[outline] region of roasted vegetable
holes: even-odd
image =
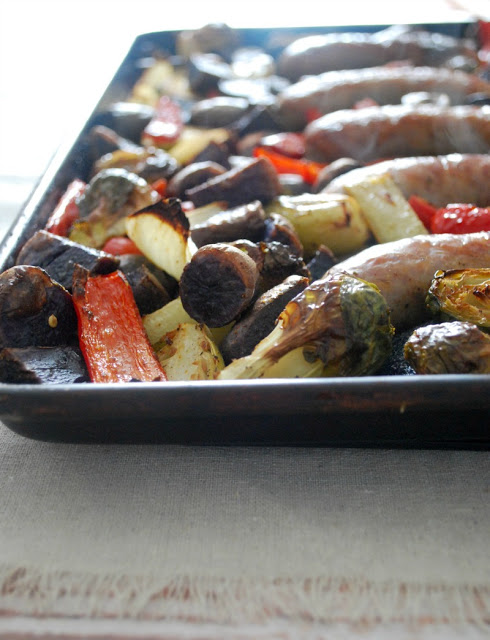
[[[490,231],[490,207],[478,207],[472,204],[462,204],[454,203],[437,210],[431,220],[431,228],[432,233],[451,233],[460,234],[484,231]]]
[[[157,267],[143,255],[126,254],[120,257],[119,269],[124,273],[131,287],[135,301],[141,315],[151,313],[166,304],[173,298],[177,291],[177,281],[168,274]]]
[[[140,155],[144,150],[142,146],[128,139],[115,130],[107,126],[98,124],[94,126],[90,131],[89,136],[89,141],[94,159],[94,174],[103,169],[112,167],[110,166],[99,166],[98,161],[103,157],[109,156],[113,153],[121,152],[122,154],[126,153],[130,155],[135,154]]]
[[[166,334],[155,346],[159,360],[168,380],[180,381],[185,380],[213,380],[217,378],[219,372],[224,366],[223,359],[210,334],[206,327],[202,324],[192,322],[179,324],[176,329]]]
[[[303,134],[292,132],[282,132],[280,133],[272,134],[261,137],[259,144],[260,147],[274,151],[290,158],[301,159],[305,154],[305,143]]]
[[[269,148],[259,146],[254,149],[254,156],[258,158],[265,158],[269,160],[276,170],[278,174],[296,174],[300,176],[306,184],[310,185],[314,184],[325,165],[304,159],[298,159],[287,156],[277,152]]]
[[[145,146],[164,148],[168,148],[175,144],[179,139],[184,128],[184,117],[180,105],[168,96],[165,95],[160,97],[155,107],[154,115],[145,127],[142,136],[142,141]]]
[[[170,179],[180,168],[180,164],[171,156],[163,150],[154,148],[144,148],[142,147],[135,150],[117,150],[105,154],[98,159],[94,166],[95,173],[108,169],[119,168],[138,175],[150,184],[159,179]]]
[[[216,142],[212,140],[207,143],[205,147],[195,155],[192,161],[193,163],[212,162],[217,164],[223,167],[227,170],[231,168],[229,160],[231,153],[231,147],[234,147],[234,141]]]
[[[192,322],[196,322],[184,309],[180,297],[177,297],[158,309],[150,313],[143,316],[143,324],[151,344],[154,345],[166,334],[176,329],[179,324]]]
[[[415,372],[419,374],[490,373],[490,336],[484,333],[475,325],[469,322],[462,322],[457,321],[425,326],[415,330],[405,345],[404,354],[406,359]]]
[[[316,280],[322,278],[328,270],[336,264],[336,261],[335,257],[330,249],[324,245],[320,245],[311,260],[307,264],[307,268],[309,269],[311,276],[311,280]]]
[[[358,202],[363,215],[376,239],[380,243],[398,240],[404,238],[428,233],[426,228],[410,205],[393,179],[389,174],[368,177],[365,181],[346,187],[346,191]]]
[[[87,370],[82,354],[77,346],[42,347],[30,346],[21,348],[5,348],[0,351],[0,381],[21,384],[68,384],[84,382],[90,382]]]
[[[294,377],[311,375],[328,376],[346,376],[367,375],[377,371],[391,352],[393,329],[390,322],[389,310],[383,297],[377,287],[358,278],[344,273],[331,275],[327,274],[325,278],[314,282],[288,304],[279,317],[277,325],[270,334],[258,344],[250,355],[234,361],[221,372],[220,379],[232,379],[269,377],[268,371],[274,366],[274,377]]]
[[[78,318],[78,329],[80,345],[92,382],[164,381],[166,377],[149,342],[128,282],[120,270],[104,274],[91,273],[81,267],[76,267],[73,279],[73,300]]]
[[[116,256],[127,255],[142,255],[142,253],[132,240],[126,236],[114,236],[106,241],[102,249],[103,252]]]
[[[122,101],[113,103],[104,115],[103,121],[106,126],[118,132],[122,136],[136,143],[140,142],[142,133],[145,127],[154,115],[154,108],[151,106],[134,102],[126,102]]]
[[[68,235],[73,224],[79,217],[80,213],[78,204],[78,200],[84,192],[86,188],[86,184],[83,180],[74,179],[68,186],[47,222],[45,226],[45,230],[57,235],[64,236]]]
[[[273,330],[276,320],[287,304],[291,300],[308,286],[309,282],[307,278],[295,275],[289,277],[282,283],[269,290],[259,297],[253,305],[231,329],[221,343],[220,348],[224,360],[227,364],[235,359],[243,357],[251,353],[256,345]]]
[[[249,104],[247,100],[243,98],[239,98],[222,96],[215,97],[199,101],[194,104],[191,110],[191,123],[196,126],[209,128],[222,127],[230,125],[244,115],[249,108]]]
[[[261,202],[257,200],[216,214],[207,219],[204,223],[193,226],[191,233],[192,239],[198,247],[208,244],[223,242],[229,242],[240,239],[247,239],[253,242],[259,241],[264,237],[266,230],[266,217]]]
[[[303,257],[304,249],[299,236],[293,224],[284,216],[278,213],[272,212],[267,217],[265,221],[266,229],[262,240],[267,243],[277,242],[287,246],[291,252],[295,252],[299,257]]]
[[[168,150],[168,153],[178,162],[183,165],[189,164],[212,143],[220,145],[229,142],[231,134],[226,128],[207,129],[189,126],[186,126],[180,136],[179,141]]]
[[[129,216],[126,220],[126,230],[128,235],[145,256],[157,266],[178,280],[186,263],[189,259],[193,249],[189,242],[189,222],[182,210],[180,201],[175,198],[167,198],[140,210]]]
[[[427,307],[432,314],[442,319],[452,319],[469,322],[486,329],[490,329],[490,268],[468,269],[441,271],[436,272],[428,292],[426,300]]]
[[[42,230],[35,233],[23,246],[17,258],[17,264],[27,264],[40,267],[46,271],[52,279],[59,283],[71,292],[74,267],[78,264],[90,270],[103,258],[111,262],[113,271],[119,263],[118,258],[72,241],[66,238]]]
[[[167,195],[173,197],[185,199],[187,190],[199,184],[224,173],[226,169],[215,162],[207,161],[205,162],[194,162],[177,172],[169,182],[167,188]]]
[[[70,294],[64,287],[50,278],[46,271],[36,266],[18,265],[4,271],[0,276],[0,347],[59,346],[76,342],[76,317]]]
[[[351,170],[359,168],[362,166],[358,161],[351,158],[340,158],[326,165],[319,173],[313,187],[313,192],[320,192],[335,178]]]
[[[280,242],[260,242],[255,244],[240,240],[232,244],[247,252],[255,260],[260,272],[260,276],[257,282],[255,298],[283,282],[288,276],[297,275],[310,278],[310,274],[301,255],[297,254],[296,247],[291,247]]]
[[[203,96],[217,90],[218,84],[220,80],[230,77],[232,74],[231,66],[219,55],[211,52],[197,52],[190,55],[188,63],[188,77],[190,87],[195,94]]]
[[[215,201],[226,201],[230,207],[248,203],[254,200],[259,200],[265,205],[280,193],[280,188],[278,176],[272,164],[264,157],[251,162],[240,168],[231,170],[221,175],[211,179],[191,189],[186,192],[188,198],[195,206],[199,207]]]
[[[361,213],[359,206],[355,199],[347,195],[323,194],[304,194],[299,196],[279,196],[268,205],[266,209],[268,213],[279,213],[288,219],[296,229],[307,257],[311,257],[321,244],[328,246],[334,254],[339,256],[359,250],[367,244],[370,234],[368,227]]]
[[[156,202],[160,197],[145,180],[134,174],[123,169],[106,169],[98,173],[91,181],[78,201],[80,213],[80,220],[73,225],[69,238],[81,244],[96,248],[101,248],[109,237],[125,234],[125,218],[130,214]]]

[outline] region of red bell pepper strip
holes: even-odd
[[[151,184],[151,188],[159,194],[161,198],[164,198],[166,194],[167,187],[168,181],[164,178],[160,178]]]
[[[72,296],[78,320],[79,342],[92,382],[165,381],[166,376],[150,344],[146,333],[130,287],[123,273],[117,270],[107,274],[92,274],[82,267],[77,265],[74,272]]]
[[[437,210],[431,221],[430,229],[432,233],[446,233],[461,234],[484,231],[490,231],[490,207],[478,207],[472,204],[450,204],[445,207]]]
[[[74,179],[69,185],[53,211],[45,226],[45,230],[57,235],[65,237],[67,236],[74,222],[79,218],[80,213],[77,203],[78,197],[82,195],[86,187],[86,183],[78,179]]]
[[[253,155],[258,158],[265,157],[269,159],[279,174],[296,174],[301,176],[306,183],[312,184],[316,181],[319,172],[327,165],[301,159],[296,159],[285,156],[274,151],[260,146],[256,146],[253,151]]]
[[[478,54],[479,61],[484,65],[490,65],[490,21],[480,20],[478,24],[478,36],[480,48]]]
[[[107,240],[102,248],[102,251],[114,255],[126,255],[131,254],[142,255],[142,253],[136,245],[129,237],[123,236],[115,236]]]
[[[142,140],[143,144],[166,148],[175,144],[180,137],[184,127],[183,117],[181,107],[177,103],[167,96],[162,96],[159,100],[155,110],[155,114],[145,128],[142,135]]]
[[[422,223],[423,223],[427,230],[431,231],[431,225],[432,219],[437,212],[437,208],[435,207],[422,197],[415,195],[409,197],[408,201],[412,208],[418,216]]]

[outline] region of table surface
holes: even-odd
[[[481,638],[490,634],[490,453],[471,451],[410,451],[315,448],[65,445],[24,439],[0,424],[0,637],[261,639],[266,638]],[[90,109],[137,33],[170,28],[195,27],[222,17],[232,26],[297,25],[299,18],[270,4],[248,1],[246,13],[228,2],[193,3],[191,10],[140,0],[137,12],[129,1],[72,2],[4,0],[0,7],[0,236],[6,232],[73,121]],[[409,11],[419,11],[425,20],[459,19],[490,12],[489,3],[434,2],[430,3],[341,3],[334,16],[330,3],[305,2],[300,20],[307,26],[313,20],[350,24],[354,10],[357,23],[405,22]]]

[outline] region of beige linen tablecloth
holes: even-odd
[[[129,637],[187,638],[478,637],[490,634],[490,453],[472,451],[415,451],[303,448],[70,445],[27,440],[0,427],[0,635],[15,631]]]

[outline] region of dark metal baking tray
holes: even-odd
[[[488,449],[490,442],[490,375],[451,375],[447,376],[376,376],[361,378],[346,378],[114,384],[40,385],[0,384],[0,419],[12,430],[26,437],[48,441],[74,442],[304,445],[461,448]],[[104,112],[109,104],[125,98],[141,71],[140,61],[156,49],[173,51],[177,32],[145,33],[137,37],[103,95],[84,121],[74,124],[74,135],[58,152],[0,246],[0,271],[13,265],[19,248],[32,233],[43,226],[67,184],[75,177],[89,177],[87,133],[93,125],[104,122]],[[240,36],[245,44],[270,44],[272,36],[284,38],[299,32],[289,29],[242,29]],[[431,30],[458,36],[470,35],[475,28],[471,22],[421,25]],[[382,26],[331,27],[301,29],[301,33],[333,31],[374,31]]]

